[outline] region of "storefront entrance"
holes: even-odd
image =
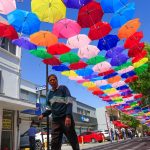
[[[14,111],[8,110],[3,110],[3,117],[2,128],[2,132],[1,137],[2,135],[1,140],[1,150],[13,150],[13,141],[14,129],[13,131],[14,127],[13,128],[14,120]]]

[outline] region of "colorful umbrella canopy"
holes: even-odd
[[[93,57],[86,61],[88,62],[85,62],[89,65],[95,65],[106,60],[105,57],[101,56],[97,56]]]
[[[22,48],[29,50],[37,49],[37,46],[31,43],[28,38],[24,37],[20,37],[20,38],[13,40],[12,43]]]
[[[84,28],[90,27],[92,26],[98,22],[101,21],[103,14],[104,14],[102,9],[99,3],[97,2],[92,1],[92,2],[89,3],[81,8],[78,13],[78,17],[77,21],[83,29]]]
[[[80,33],[81,28],[79,24],[74,20],[69,19],[65,18],[66,19],[63,19],[55,23],[53,27],[53,33],[59,38],[69,38],[76,35]]]
[[[108,50],[105,57],[108,58],[112,58],[116,56],[117,55],[121,54],[123,52],[124,48],[123,46],[118,46],[113,48],[109,50]]]
[[[16,4],[15,0],[0,0],[0,14],[5,14],[6,15],[15,10],[16,8]]]
[[[89,59],[93,57],[97,56],[100,51],[96,46],[91,45],[87,45],[83,47],[81,47],[78,51],[78,56],[81,58],[85,58]]]
[[[48,58],[43,60],[43,63],[54,66],[61,65],[61,61],[57,58],[53,56],[52,58]]]
[[[63,1],[66,6],[67,7],[69,8],[73,8],[78,9],[82,7],[91,1],[93,0],[74,0],[76,1],[72,0],[63,0]]]
[[[60,56],[61,63],[62,62],[75,63],[79,61],[81,59],[75,54],[77,53],[70,52],[69,53],[63,54]]]
[[[109,34],[109,33],[112,29],[109,23],[105,22],[99,22],[90,27],[89,34],[88,32],[88,37],[92,40],[97,40],[102,38],[108,34]]]
[[[75,70],[84,68],[88,65],[84,62],[82,61],[78,61],[80,62],[70,64],[69,68],[72,70]]]
[[[115,12],[110,22],[110,23],[112,27],[112,28],[116,28],[120,27],[128,21],[132,19],[134,15],[135,8],[135,4],[134,3],[130,3],[121,8],[117,11]]]
[[[31,35],[30,37],[30,41],[36,45],[40,46],[44,46],[48,47],[52,45],[57,43],[58,42],[58,38],[52,33],[48,31],[40,31],[38,32],[37,32]]]
[[[4,37],[9,39],[12,40],[19,38],[18,37],[18,35],[16,31],[13,26],[2,23],[0,23],[0,37]]]
[[[36,14],[39,18],[42,21],[47,22],[54,23],[64,18],[65,18],[66,14],[66,8],[64,4],[61,0],[43,0],[45,1],[41,0],[32,0],[31,2],[31,6],[32,12]]]
[[[99,40],[98,44],[98,48],[101,50],[108,50],[116,46],[118,41],[121,40],[115,35],[108,35],[103,38]]]
[[[55,66],[52,67],[53,70],[58,71],[62,71],[60,72],[70,70],[66,65],[62,64],[61,65]]]
[[[137,31],[140,26],[140,23],[138,18],[131,20],[124,24],[118,31],[118,36],[120,39],[127,38],[129,37]]]
[[[106,0],[102,0],[101,2],[101,6],[102,6],[104,12],[107,13],[114,13],[115,12],[122,7],[126,6],[126,5],[128,2],[128,0],[108,0],[110,1]]]
[[[68,38],[67,43],[66,45],[72,49],[80,48],[84,46],[89,44],[91,41],[87,35],[83,34],[78,34],[78,35]]]
[[[143,32],[142,31],[140,32],[136,32],[128,38],[126,40],[124,44],[124,47],[127,48],[131,48],[138,45],[140,41],[143,37]]]
[[[16,10],[7,15],[8,21],[16,30],[18,32],[29,35],[39,31],[40,27],[40,23],[41,23],[37,16],[33,13],[21,10],[17,10],[19,9]]]
[[[47,52],[53,55],[60,55],[66,53],[70,51],[70,48],[64,44],[62,43],[58,43],[53,45],[52,45],[47,48]]]
[[[43,59],[50,58],[54,57],[53,56],[47,53],[46,49],[44,48],[39,48],[35,50],[30,50],[29,52],[35,56]]]

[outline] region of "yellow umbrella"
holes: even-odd
[[[62,75],[70,77],[77,77],[78,76],[75,71],[71,70],[67,71],[65,71],[61,72]]]
[[[95,87],[97,85],[95,83],[88,81],[90,82],[84,82],[82,85],[88,88],[91,87]]]
[[[66,14],[66,8],[62,1],[60,0],[32,0],[31,2],[31,6],[32,12],[36,14],[39,18],[42,21],[47,22],[54,23],[64,18],[65,18]]]

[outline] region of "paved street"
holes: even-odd
[[[112,143],[108,142],[102,143],[95,143],[80,145],[81,150],[150,150],[150,137],[146,137],[141,139],[140,138],[136,138],[131,140],[132,139],[128,139],[124,141],[119,141],[118,143],[116,142]],[[62,148],[62,150],[72,150],[70,146],[66,145],[63,145]]]

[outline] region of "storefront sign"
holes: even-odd
[[[82,116],[81,115],[81,120],[84,122],[89,122],[89,118]]]

